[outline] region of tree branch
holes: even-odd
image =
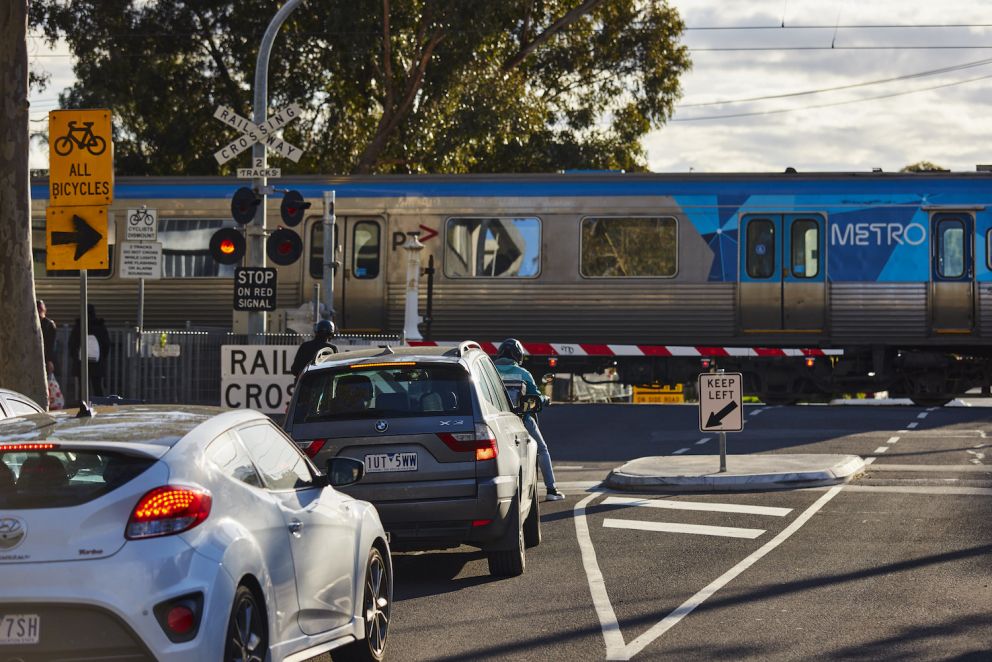
[[[412,106],[417,94],[421,89],[426,69],[435,49],[446,36],[445,31],[439,29],[433,33],[430,39],[423,49],[418,60],[407,74],[407,84],[402,100],[395,108],[384,107],[383,113],[378,124],[375,135],[363,151],[356,167],[356,173],[367,174],[383,150],[390,135],[405,117]]]
[[[390,7],[390,0],[383,0],[383,59],[385,95],[385,100],[384,107],[388,109],[392,107],[394,101],[393,74],[391,59]]]
[[[194,10],[193,14],[195,18],[199,23],[198,28],[203,33],[208,52],[218,69],[218,71],[227,89],[231,104],[236,104],[241,95],[242,91],[237,83],[233,78],[226,64],[223,59],[223,54],[215,42],[213,36],[213,25],[206,25],[207,21],[200,13]]]
[[[507,72],[518,66],[535,50],[547,42],[556,34],[566,28],[584,15],[592,11],[602,4],[606,0],[585,0],[581,5],[571,10],[556,21],[534,39],[521,47],[519,51],[508,59],[501,67],[502,71]]]

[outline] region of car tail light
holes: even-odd
[[[206,519],[211,510],[211,498],[208,492],[196,488],[177,486],[165,486],[151,490],[140,499],[131,514],[126,531],[126,538],[131,540],[176,534],[193,528]]]
[[[472,527],[481,527],[490,525],[494,521],[491,519],[481,519],[477,520],[472,520]]]
[[[167,637],[174,643],[180,643],[190,641],[196,637],[199,627],[203,610],[203,596],[199,592],[166,601],[155,606],[153,610],[156,618]]]
[[[326,439],[316,439],[308,441],[301,441],[297,442],[298,447],[311,459],[314,459],[321,449],[326,445],[327,441]]]
[[[43,451],[54,450],[59,448],[58,444],[50,443],[38,443],[22,443],[0,444],[0,453],[12,452],[35,451]]]
[[[496,459],[498,452],[498,445],[492,430],[484,423],[475,424],[475,432],[453,433],[438,433],[437,436],[452,450],[456,452],[464,452],[475,451],[477,461]]]

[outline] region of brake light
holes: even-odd
[[[189,633],[194,627],[196,623],[195,614],[190,608],[185,605],[180,604],[172,607],[166,615],[166,623],[169,630],[178,635],[184,635]]]
[[[15,444],[6,444],[0,445],[0,453],[9,452],[32,451],[44,451],[53,450],[59,447],[58,444],[48,443],[17,443]]]
[[[327,441],[326,439],[316,439],[309,441],[304,441],[298,442],[298,446],[311,460],[315,458],[322,448],[326,445]]]
[[[452,450],[456,452],[464,452],[475,451],[476,461],[490,460],[496,458],[498,454],[498,444],[492,431],[485,423],[475,424],[475,432],[451,433],[437,433],[438,437]]]
[[[209,515],[212,501],[208,492],[196,488],[175,486],[164,486],[149,491],[140,499],[130,515],[126,531],[126,538],[131,540],[176,534],[193,528],[205,520]]]
[[[472,527],[478,527],[487,526],[493,523],[493,519],[480,519],[478,520],[472,520]]]

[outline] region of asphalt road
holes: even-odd
[[[695,406],[574,405],[550,407],[541,417],[566,501],[542,504],[543,544],[529,551],[525,575],[509,580],[491,580],[483,554],[469,549],[395,556],[396,585],[389,660],[811,660],[992,660],[992,440],[992,408],[982,406],[927,409],[909,406],[849,406],[747,407],[744,433],[728,435],[728,466],[737,453],[849,453],[875,459],[864,476],[843,487],[733,494],[637,495],[604,492],[593,487],[617,464],[643,455],[701,454],[717,456],[715,435],[699,434]]]

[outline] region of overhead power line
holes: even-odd
[[[679,104],[679,108],[699,107],[770,100],[811,95],[888,83],[963,70],[992,64],[992,58],[980,60],[946,67],[887,78],[803,91],[788,93],[706,102]]]
[[[957,23],[953,24],[854,24],[826,25],[778,25],[756,26],[687,26],[684,31],[731,31],[738,30],[742,31],[751,30],[805,30],[814,29],[818,30],[849,29],[902,29],[983,28],[992,28],[992,24],[986,23]]]
[[[749,112],[705,116],[685,118],[672,118],[670,122],[685,122],[706,121],[724,119],[780,114],[845,105],[856,104],[908,95],[933,90],[966,84],[983,80],[992,79],[992,73],[984,76],[905,91],[850,100],[791,108]]]

